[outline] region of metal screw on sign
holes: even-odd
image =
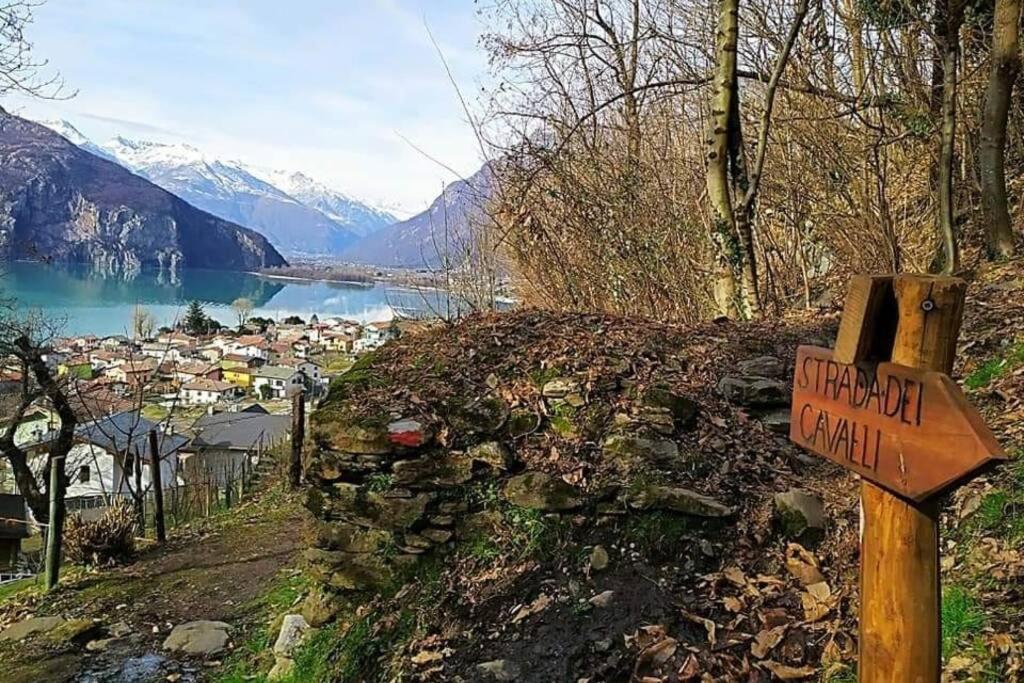
[[[932,312],[935,308],[935,302],[931,298],[927,298],[921,303],[921,307],[924,312]]]

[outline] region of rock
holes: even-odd
[[[611,605],[614,599],[615,593],[611,590],[607,590],[590,598],[587,602],[591,605],[598,608],[605,608]]]
[[[511,504],[542,511],[565,511],[577,508],[583,503],[578,489],[560,479],[543,472],[527,472],[508,479],[502,493],[504,498]]]
[[[767,408],[788,405],[790,400],[789,387],[780,380],[753,376],[724,376],[718,384],[718,392],[730,402],[736,405],[754,408]]]
[[[460,404],[449,404],[448,420],[455,433],[464,437],[480,436],[495,433],[504,426],[509,416],[509,408],[502,400],[495,397],[485,397],[464,405]]]
[[[433,493],[423,493],[410,497],[400,497],[393,491],[382,493],[368,491],[363,487],[352,484],[335,484],[329,488],[329,495],[325,497],[319,490],[311,489],[307,496],[306,506],[317,517],[328,520],[344,520],[363,526],[396,530],[410,527],[422,518],[428,504],[435,498]]]
[[[49,631],[46,635],[47,639],[57,644],[62,645],[70,643],[78,643],[80,644],[89,640],[101,630],[99,624],[90,619],[70,619],[61,624]]]
[[[428,456],[414,460],[406,460],[395,462],[392,470],[395,484],[415,488],[436,488],[456,486],[468,482],[472,477],[472,460],[468,457],[450,454]]]
[[[286,656],[277,655],[275,658],[275,664],[267,675],[267,681],[281,681],[289,679],[293,672],[295,665],[294,660]]]
[[[272,649],[275,655],[290,657],[302,641],[311,627],[301,614],[289,614],[284,617],[278,636]]]
[[[687,397],[672,391],[665,386],[654,386],[646,389],[643,394],[642,401],[646,406],[665,409],[669,411],[677,428],[683,430],[691,429],[695,426],[699,408],[697,402]]]
[[[385,546],[392,539],[392,534],[385,530],[367,528],[344,522],[318,522],[317,527],[317,538],[316,543],[318,547],[329,550],[338,550],[351,553],[371,553]]]
[[[162,645],[164,649],[189,655],[207,657],[218,654],[225,649],[229,641],[229,635],[230,625],[225,622],[200,620],[186,623],[175,626]]]
[[[606,549],[601,545],[596,545],[593,549],[590,555],[590,567],[595,571],[602,571],[608,567],[610,559]]]
[[[494,660],[482,663],[476,667],[478,672],[493,680],[504,682],[517,681],[520,679],[520,668],[516,663],[509,660]]]
[[[564,400],[566,404],[574,408],[583,408],[587,403],[586,397],[579,393],[570,393],[565,396]]]
[[[786,559],[787,571],[803,585],[806,586],[817,584],[825,581],[825,578],[819,569],[810,563],[804,562],[797,558],[790,557]]]
[[[419,448],[430,442],[433,437],[431,428],[419,420],[407,418],[389,423],[387,427],[388,437],[392,444],[406,448]]]
[[[824,534],[825,522],[825,517],[823,504],[820,498],[811,493],[797,489],[791,489],[783,493],[779,493],[774,496],[774,503],[777,520],[784,535],[792,539],[808,539],[817,540]]]
[[[55,616],[48,617],[32,617],[12,625],[0,633],[0,642],[20,641],[31,636],[48,633],[52,631],[65,623],[65,619]]]
[[[782,361],[776,357],[767,355],[738,361],[737,366],[739,372],[745,375],[769,378],[782,378],[786,373],[786,368]]]
[[[651,465],[661,468],[670,468],[682,464],[683,460],[680,456],[679,448],[674,441],[666,439],[649,439],[636,436],[618,434],[609,436],[603,443],[603,456],[607,459],[617,462],[625,470],[630,470],[641,465]]]
[[[790,430],[790,421],[791,415],[788,409],[774,410],[768,411],[758,416],[758,418],[770,431],[784,435],[788,435]]]
[[[612,639],[608,638],[592,641],[592,645],[595,652],[602,653],[610,651],[614,644]]]
[[[509,436],[514,439],[523,437],[534,432],[540,427],[541,421],[541,417],[532,411],[524,409],[517,409],[512,411],[508,422],[507,429]]]
[[[316,442],[328,443],[331,449],[345,453],[379,455],[392,453],[394,447],[388,430],[385,425],[370,422],[354,423],[337,420],[326,420],[317,423],[314,436]]]
[[[98,652],[103,652],[107,650],[112,643],[118,642],[121,638],[110,637],[102,639],[91,640],[85,644],[86,651],[95,653]]]
[[[311,628],[318,628],[328,623],[334,619],[338,611],[338,607],[332,595],[320,587],[314,587],[304,600],[302,605],[301,614]]]
[[[303,555],[309,567],[309,572],[312,577],[336,589],[356,591],[373,590],[384,586],[392,580],[393,573],[384,558],[377,554],[351,553],[336,551],[327,551],[311,548],[304,551]]]
[[[626,492],[626,500],[630,507],[642,510],[662,510],[709,518],[723,518],[734,514],[734,509],[712,498],[685,488],[654,485],[648,485]]]
[[[564,399],[567,395],[580,392],[580,382],[566,378],[556,378],[545,383],[542,388],[542,396],[551,399]]]
[[[420,535],[435,543],[441,544],[450,540],[453,535],[452,531],[445,529],[431,528],[430,527],[423,529],[420,533]]]
[[[490,441],[471,447],[467,452],[467,457],[474,462],[480,462],[488,465],[498,470],[507,470],[511,459],[511,455],[508,448],[499,442],[495,441]]]

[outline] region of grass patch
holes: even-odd
[[[1024,342],[1017,342],[1009,350],[1005,356],[991,359],[980,365],[969,375],[965,378],[964,383],[969,389],[976,390],[986,386],[996,379],[1024,363]]]
[[[41,577],[29,577],[0,585],[0,603],[1,603],[35,586],[42,586],[42,581]]]
[[[943,591],[941,610],[942,638],[942,650],[943,658],[947,659],[953,654],[967,641],[979,635],[986,622],[986,617],[977,599],[962,587],[952,586]]]
[[[164,406],[157,404],[145,404],[141,410],[141,414],[143,417],[152,421],[158,422],[166,418],[170,413],[169,409]]]

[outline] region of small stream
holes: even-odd
[[[147,653],[140,656],[120,657],[112,651],[109,655],[91,662],[89,667],[74,679],[74,683],[153,683],[166,680],[169,674],[179,673],[178,683],[195,683],[198,679],[196,670],[156,653]]]

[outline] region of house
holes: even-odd
[[[331,330],[323,333],[320,337],[320,342],[326,352],[332,352],[351,353],[354,349],[354,343],[356,339],[356,335],[348,332],[337,330]]]
[[[256,357],[237,353],[228,353],[223,356],[220,361],[220,365],[222,369],[239,368],[256,368],[260,363],[260,359]]]
[[[132,386],[139,386],[151,380],[155,374],[158,366],[158,361],[154,358],[134,358],[108,369],[105,374],[109,377]]]
[[[268,365],[257,369],[253,375],[253,388],[257,396],[268,398],[287,398],[302,390],[305,383],[302,373],[293,368],[281,366]]]
[[[27,518],[24,498],[20,495],[14,494],[0,494],[0,572],[10,571],[15,568],[20,552],[21,540],[30,536],[28,524],[23,523]]]
[[[228,382],[240,388],[244,391],[249,390],[253,385],[253,374],[256,370],[246,367],[230,367],[222,369],[222,381]]]
[[[244,335],[237,338],[231,348],[233,354],[241,355],[265,361],[269,360],[269,342],[261,335]]]
[[[92,365],[94,371],[101,371],[112,367],[127,361],[126,357],[123,352],[115,350],[100,349],[88,352],[88,357]]]
[[[303,375],[306,390],[315,393],[319,393],[320,388],[324,386],[326,382],[322,369],[318,364],[308,359],[297,357],[290,357],[286,358],[282,358],[278,365],[284,367],[295,369]]]
[[[236,385],[229,382],[207,379],[198,379],[182,384],[179,390],[179,397],[187,405],[203,405],[229,401],[239,397],[243,391]]]
[[[220,381],[222,378],[222,369],[217,365],[201,361],[190,360],[175,364],[171,369],[171,378],[175,381],[181,383],[193,382],[202,379]]]
[[[363,328],[360,337],[354,341],[354,350],[358,352],[378,348],[388,341],[398,336],[398,329],[393,321],[367,323]]]
[[[163,342],[145,342],[140,347],[142,355],[146,357],[156,359],[161,362],[166,361],[179,362],[187,358],[191,357],[191,349],[186,346],[175,343]]]
[[[208,483],[223,486],[242,479],[258,465],[261,458],[267,450],[286,441],[290,435],[291,419],[289,415],[271,415],[259,405],[253,405],[245,409],[204,415],[192,425],[196,435],[184,450],[182,457],[184,477],[187,482]]]
[[[126,497],[135,489],[136,465],[142,490],[147,492],[152,486],[151,474],[152,462],[149,443],[151,432],[156,432],[162,487],[171,488],[177,485],[178,451],[189,442],[187,438],[143,417],[138,410],[130,410],[80,424],[75,431],[74,444],[68,454],[65,466],[69,479],[66,495],[68,511],[90,510],[107,505],[114,499]],[[36,454],[30,462],[34,471],[42,471],[48,457],[45,452]],[[46,444],[52,442],[52,436],[44,435],[42,442]]]

